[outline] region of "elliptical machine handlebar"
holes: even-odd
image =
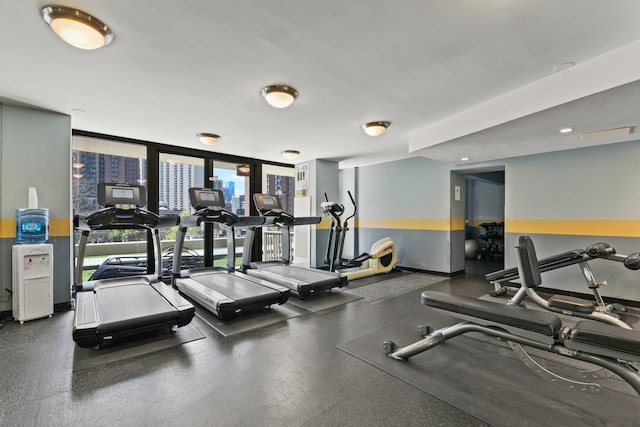
[[[350,215],[341,222],[340,217],[344,214],[345,210],[344,205],[333,201],[329,201],[326,192],[325,197],[326,202],[322,202],[321,205],[324,213],[330,215],[332,219],[327,245],[326,255],[324,259],[324,263],[329,265],[330,271],[334,271],[338,268],[347,264],[351,264],[350,260],[346,260],[342,258],[346,234],[349,229],[348,224],[349,220],[355,217],[357,212],[357,205],[351,192],[348,189],[347,193],[354,207],[351,215]]]
[[[349,189],[347,192],[350,199],[354,208],[352,215],[351,215],[345,219],[344,223],[346,228],[348,221],[349,220],[355,217],[357,213],[357,205],[354,198],[351,193]]]

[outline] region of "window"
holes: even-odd
[[[295,182],[294,175],[294,169],[290,168],[270,165],[263,165],[262,188],[262,192],[279,196],[283,210],[288,213],[294,215]],[[262,243],[262,257],[263,261],[279,260],[282,256],[282,234],[278,227],[271,227],[263,228]],[[295,230],[292,226],[291,231],[292,235],[290,241],[293,242]],[[293,260],[293,252],[290,259]]]
[[[72,154],[72,202],[74,215],[86,216],[100,210],[97,199],[97,187],[100,182],[112,182],[146,186],[147,174],[146,147],[143,145],[118,142],[96,138],[74,135]],[[104,230],[91,233],[84,263],[86,269],[83,280],[89,280],[96,269],[103,263],[108,263],[110,257],[126,255],[131,262],[146,261],[146,251],[147,233],[143,230]],[[76,235],[76,243],[80,238]]]
[[[270,192],[280,195],[286,212],[293,212],[294,186],[294,168],[268,165],[250,159],[236,158],[226,155],[124,139],[113,140],[106,136],[74,131],[72,156],[73,170],[72,192],[73,214],[88,215],[100,209],[97,202],[97,184],[101,182],[114,182],[144,185],[149,196],[149,209],[160,214],[185,215],[195,213],[190,204],[188,189],[192,187],[210,187],[222,189],[225,197],[226,209],[239,216],[251,214],[252,192]],[[144,258],[149,248],[146,233],[127,230],[93,232],[86,254],[85,265],[95,268],[111,256]],[[226,232],[217,227],[188,230],[185,247],[204,257],[208,266],[212,261],[217,267],[226,264]],[[165,252],[173,249],[177,227],[160,232]],[[237,258],[242,255],[245,230],[237,229],[235,238]],[[263,167],[263,182],[251,183],[251,170],[253,166]],[[204,242],[205,233],[213,233],[214,240],[211,249]],[[157,163],[148,164],[148,160],[157,159]],[[148,177],[150,171],[157,176]]]

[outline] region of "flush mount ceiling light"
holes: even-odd
[[[385,132],[388,127],[390,126],[390,122],[386,121],[374,121],[376,122],[371,122],[363,124],[362,128],[367,135],[372,136],[378,136]]]
[[[297,98],[298,94],[297,90],[289,86],[285,85],[272,85],[261,88],[261,94],[270,105],[276,108],[285,108],[292,104],[295,99]]]
[[[77,48],[89,50],[96,49],[109,44],[114,38],[113,34],[107,25],[91,15],[85,12],[70,7],[54,5],[45,7],[42,10],[43,18],[55,33],[62,39],[69,44]]]
[[[568,134],[573,132],[573,128],[567,127],[559,130],[560,133],[564,134]]]
[[[218,143],[221,138],[220,136],[212,133],[198,133],[197,136],[201,142],[207,145],[214,145]]]
[[[297,158],[300,153],[299,151],[295,150],[285,150],[280,153],[286,158],[289,159],[293,159]]]
[[[237,165],[236,170],[236,175],[239,176],[250,176],[250,165],[246,164],[241,164],[243,165]]]

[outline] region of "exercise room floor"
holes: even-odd
[[[318,312],[303,311],[297,316],[264,328],[224,337],[196,315],[192,323],[205,338],[167,348],[79,369],[74,360],[75,345],[71,337],[73,311],[57,313],[51,318],[27,322],[23,325],[8,320],[0,330],[0,423],[3,427],[64,425],[69,426],[342,426],[432,426],[537,425],[535,419],[519,419],[507,402],[495,401],[496,408],[505,403],[505,419],[490,424],[475,416],[476,407],[462,407],[454,401],[448,403],[340,349],[340,345],[399,322],[415,325],[427,316],[427,308],[420,304],[420,292],[427,288],[478,297],[492,288],[481,276],[465,275],[449,278],[408,272],[392,279],[357,288],[363,298],[331,309]],[[482,367],[471,366],[464,372],[450,372],[454,387],[467,388],[466,377]],[[557,421],[564,426],[573,425],[571,418]],[[602,405],[616,405],[602,394]],[[515,379],[514,384],[527,383],[528,379]],[[441,369],[446,372],[448,363],[442,363]]]

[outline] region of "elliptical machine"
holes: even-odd
[[[329,266],[330,271],[338,271],[352,280],[390,272],[397,266],[397,253],[394,242],[388,236],[373,243],[369,253],[364,253],[352,259],[342,258],[346,235],[349,229],[348,224],[350,219],[355,218],[357,211],[357,203],[349,190],[348,195],[353,205],[353,213],[341,222],[341,217],[345,211],[344,205],[334,201],[329,201],[326,192],[325,197],[326,202],[320,203],[324,214],[331,217],[331,222],[328,239],[326,254],[323,262]]]

